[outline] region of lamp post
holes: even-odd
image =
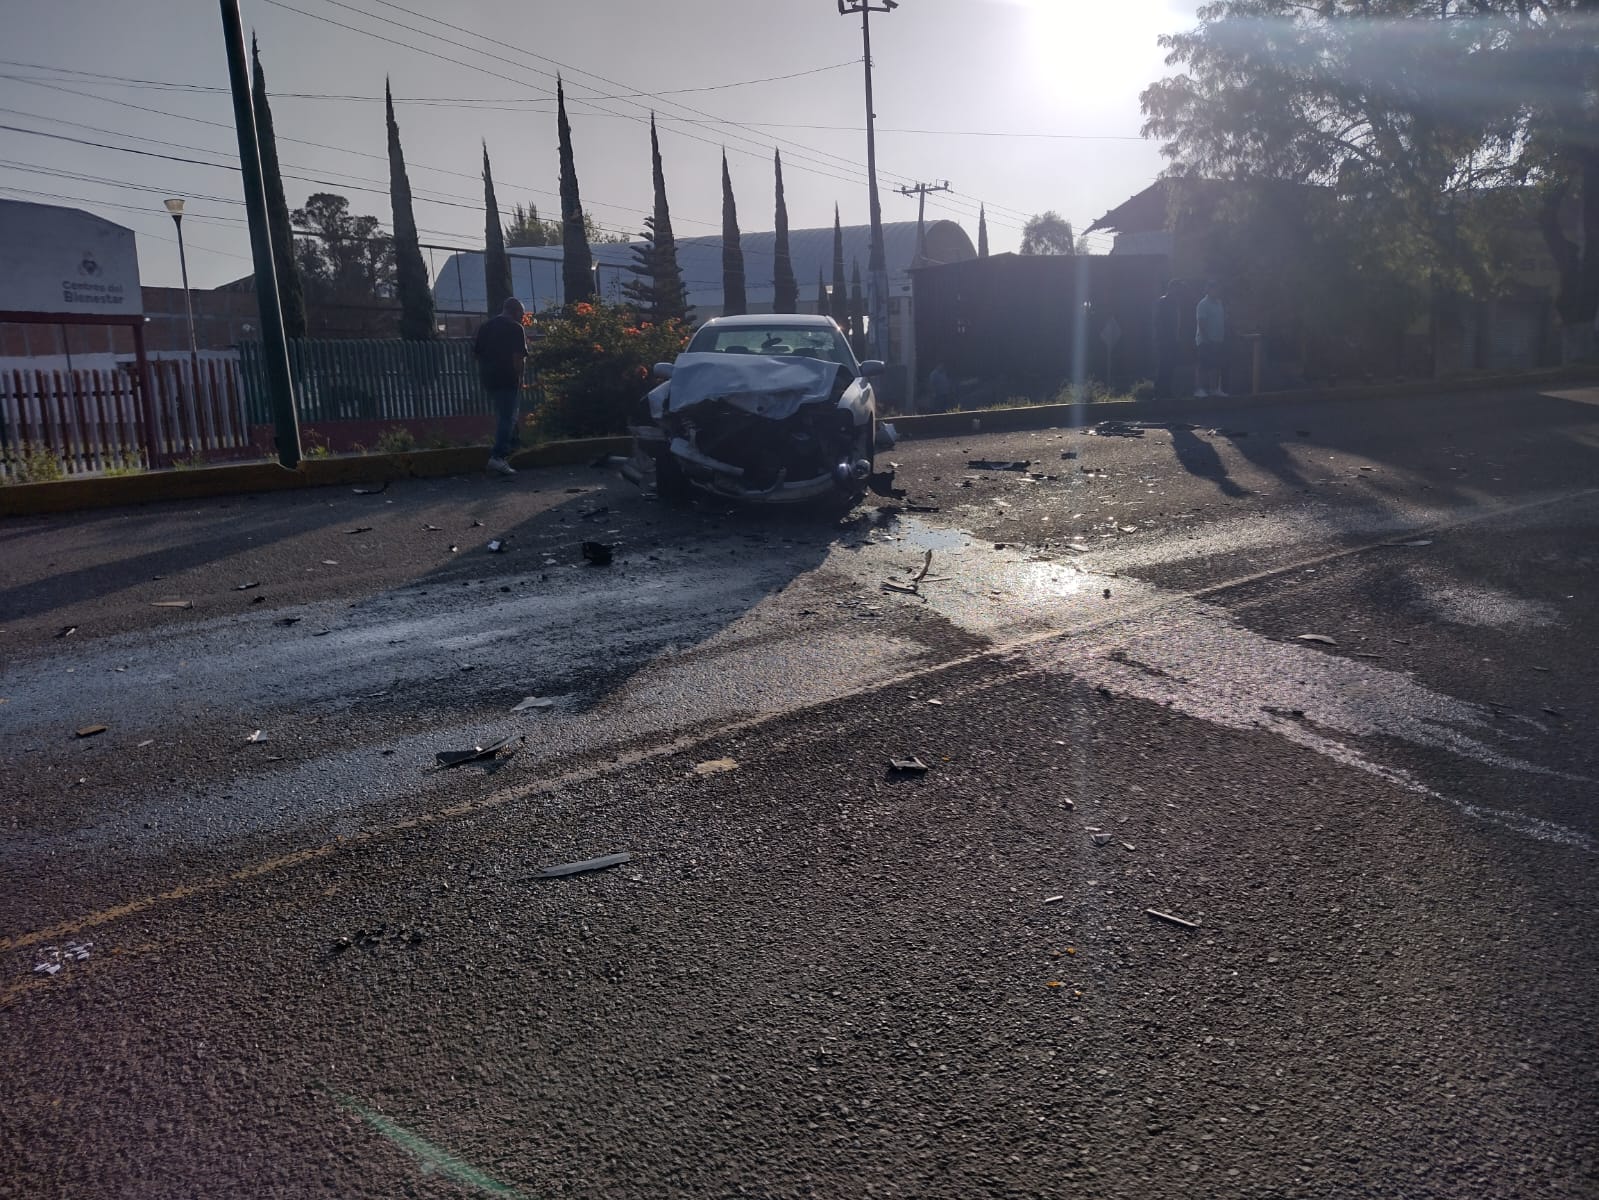
[[[888,286],[875,153],[875,114],[873,110],[873,92],[869,18],[872,12],[889,13],[898,7],[898,0],[885,0],[876,7],[867,0],[838,0],[839,15],[861,15],[864,57],[867,146],[871,240],[869,257],[868,308],[868,352],[872,358],[886,360],[888,356]]]
[[[177,234],[180,256],[180,266],[187,320],[189,344],[195,390],[200,388],[200,377],[194,316],[186,264],[186,255],[182,231],[182,221],[185,203],[182,198],[169,198],[164,201],[165,209],[173,218]]]

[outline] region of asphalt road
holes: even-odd
[[[1178,423],[967,436],[899,446],[896,490],[846,519],[660,507],[602,470],[581,469],[167,505],[0,524],[0,1196],[663,1196],[1570,1197],[1599,1195],[1594,694],[1599,661],[1599,388],[1199,409]],[[441,771],[433,755],[505,737],[516,753]],[[598,873],[536,879],[539,868],[625,850],[632,860]],[[611,567],[583,563],[583,540],[616,544]],[[925,775],[887,769],[917,755]]]

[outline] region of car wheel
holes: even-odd
[[[683,505],[688,503],[692,494],[692,484],[670,450],[662,449],[655,454],[655,490],[660,502],[673,505]]]

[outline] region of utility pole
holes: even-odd
[[[872,12],[889,13],[898,7],[898,0],[884,0],[880,6],[873,6],[869,0],[837,0],[839,15],[861,14],[865,91],[871,239],[868,272],[868,330],[867,347],[870,358],[887,360],[889,347],[888,326],[888,285],[875,152],[875,133],[869,17]]]
[[[927,194],[948,191],[951,186],[946,179],[935,184],[919,182],[912,186],[903,186],[897,189],[898,193],[907,197],[914,195],[919,197],[916,258],[920,261],[925,259],[925,200]]]
[[[294,470],[301,462],[301,445],[287,344],[276,277],[249,76],[237,0],[220,0],[221,12],[234,109],[244,196],[252,247],[255,285],[262,328],[263,356],[274,417],[275,438],[280,464]]]

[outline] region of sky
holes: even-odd
[[[772,228],[772,149],[781,149],[791,227],[830,225],[836,203],[845,225],[868,222],[860,18],[839,16],[835,0],[461,0],[445,7],[425,0],[239,0],[246,31],[258,34],[290,207],[317,191],[336,191],[390,228],[382,91],[390,78],[423,242],[454,249],[482,248],[481,142],[488,142],[500,208],[533,202],[544,216],[559,211],[554,76],[564,75],[583,204],[602,226],[636,236],[652,204],[647,119],[656,111],[674,227],[679,237],[720,233],[720,156],[725,146],[744,230]],[[871,17],[883,220],[914,220],[918,204],[895,189],[919,181],[948,181],[952,190],[927,197],[928,217],[957,220],[976,241],[978,203],[986,203],[993,251],[1016,250],[1027,215],[1056,209],[1079,230],[1154,179],[1164,166],[1156,145],[1140,138],[1139,91],[1168,72],[1156,37],[1193,26],[1195,0],[903,0],[895,12]],[[214,287],[251,271],[219,7],[208,0],[0,0],[0,197],[78,206],[136,230],[144,284],[178,285],[178,251],[164,197],[186,198],[184,233],[192,287]]]

